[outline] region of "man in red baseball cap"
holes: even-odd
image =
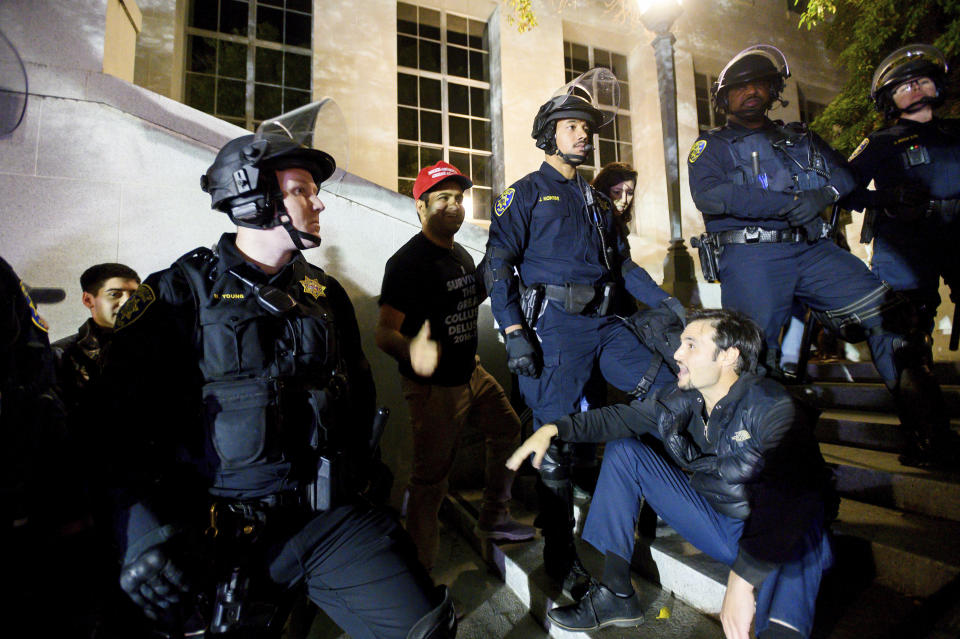
[[[420,561],[431,570],[437,557],[438,533],[437,515],[446,490],[461,431],[468,422],[483,431],[486,443],[485,497],[477,525],[478,532],[494,539],[518,541],[533,538],[534,529],[511,520],[508,507],[514,474],[503,466],[519,439],[520,423],[501,386],[479,363],[477,356],[477,316],[483,287],[470,254],[453,239],[464,220],[463,193],[473,183],[454,166],[441,161],[420,171],[412,189],[422,230],[395,253],[386,264],[381,293],[376,339],[378,347],[398,361],[404,395],[409,405],[413,435],[413,467],[408,489],[407,528],[417,546]]]

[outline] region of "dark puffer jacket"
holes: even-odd
[[[575,442],[596,442],[649,434],[661,440],[674,462],[690,474],[690,483],[720,514],[746,521],[739,545],[750,556],[744,560],[762,573],[764,565],[789,561],[793,549],[814,518],[823,516],[830,477],[813,435],[813,419],[777,382],[747,373],[733,385],[727,395],[715,405],[705,426],[703,415],[703,398],[697,390],[681,390],[674,384],[661,388],[645,401],[607,407],[557,420],[560,439]]]

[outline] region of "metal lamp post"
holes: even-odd
[[[675,38],[670,29],[676,19],[683,12],[679,0],[638,0],[640,7],[640,18],[646,28],[656,34],[651,44],[655,52],[667,186],[667,195],[671,237],[664,264],[664,275],[663,288],[686,305],[699,302],[693,261],[684,243],[682,228],[680,201],[676,83],[673,45]]]

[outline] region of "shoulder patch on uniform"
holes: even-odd
[[[868,137],[862,140],[852,153],[848,159],[848,162],[854,159],[866,148],[870,141]]]
[[[745,430],[739,430],[730,437],[730,438],[739,443],[741,443],[752,438],[749,432]]]
[[[319,280],[305,276],[304,279],[299,282],[302,287],[305,294],[309,294],[315,299],[319,299],[319,297],[326,297],[326,286],[321,284]]]
[[[36,306],[32,300],[24,283],[20,280],[20,289],[27,302],[29,311],[31,318],[31,322],[39,329],[46,333],[49,333],[49,328],[45,321],[42,319]]]
[[[494,208],[495,213],[499,218],[511,205],[515,195],[515,189],[511,187],[505,190],[499,197],[496,202]]]
[[[688,158],[688,162],[692,164],[696,162],[703,152],[707,144],[707,140],[697,140],[693,145],[690,151]]]
[[[156,299],[156,295],[150,286],[142,283],[134,293],[121,308],[117,314],[114,330],[119,330],[131,324],[144,315],[145,311]]]

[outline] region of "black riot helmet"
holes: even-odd
[[[928,77],[935,83],[937,91],[934,97],[927,96],[907,108],[906,112],[915,112],[927,105],[937,107],[944,102],[944,87],[948,66],[945,56],[938,48],[924,44],[911,44],[900,48],[888,55],[878,66],[873,76],[870,95],[878,111],[890,120],[896,117],[902,112],[896,106],[892,94],[897,87],[905,82],[922,77]]]
[[[599,67],[590,70],[579,76],[556,91],[553,97],[541,106],[534,120],[531,136],[536,140],[536,146],[550,155],[558,152],[562,159],[573,166],[577,166],[585,161],[586,155],[563,154],[559,152],[556,145],[556,124],[557,120],[574,118],[587,121],[592,134],[611,121],[619,104],[619,84],[614,74],[608,69]],[[589,140],[584,153],[589,153],[593,147]]]
[[[235,224],[250,228],[267,229],[280,225],[284,226],[298,248],[303,249],[302,239],[307,238],[319,244],[320,238],[295,229],[284,209],[282,193],[274,171],[300,167],[310,173],[318,187],[334,173],[337,164],[331,154],[310,147],[333,125],[336,135],[343,135],[345,126],[334,124],[343,119],[332,100],[324,99],[262,123],[255,134],[242,136],[227,143],[218,153],[213,163],[201,177],[201,189],[211,195],[212,208],[226,213]]]
[[[711,92],[716,110],[727,115],[729,111],[728,92],[731,87],[753,81],[770,80],[770,104],[778,100],[785,106],[786,102],[779,97],[785,86],[785,80],[791,76],[785,57],[779,49],[770,45],[758,44],[744,49],[728,62],[711,88]]]

